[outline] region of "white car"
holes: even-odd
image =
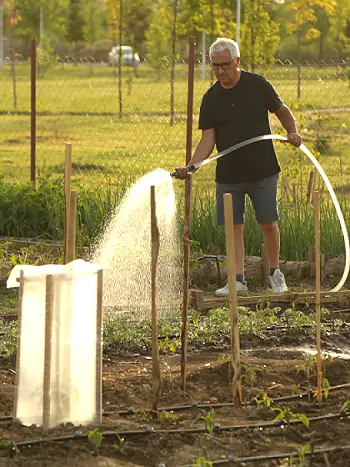
[[[122,64],[128,66],[138,66],[140,62],[140,59],[137,53],[134,52],[131,46],[121,46],[122,54]],[[119,62],[119,46],[117,45],[111,49],[108,55],[108,62],[109,66],[117,66]]]

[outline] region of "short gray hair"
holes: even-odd
[[[222,52],[226,50],[230,50],[231,57],[233,60],[240,56],[240,52],[238,44],[234,41],[230,39],[226,38],[219,38],[210,46],[209,53],[209,57],[211,61],[212,57],[215,53]]]

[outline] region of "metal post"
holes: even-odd
[[[202,80],[205,80],[206,74],[206,32],[204,29],[202,32]]]
[[[4,11],[4,5],[3,0],[0,0],[0,71],[2,71],[4,60],[4,54],[3,39],[4,29],[3,25]]]
[[[240,43],[240,32],[241,14],[241,1],[239,0],[237,0],[236,11],[236,41],[239,47]]]
[[[31,170],[31,180],[34,184],[35,187],[37,182],[36,157],[36,39],[32,39],[31,42]]]
[[[39,35],[40,42],[41,47],[42,45],[42,38],[44,34],[44,7],[40,7],[40,37]]]

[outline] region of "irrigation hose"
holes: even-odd
[[[310,160],[316,168],[324,181],[330,194],[339,219],[343,235],[345,247],[345,265],[343,274],[339,282],[330,292],[335,292],[340,290],[344,284],[349,274],[350,268],[350,245],[348,232],[342,212],[338,201],[332,186],[325,172],[317,160],[303,143],[299,148]],[[275,134],[266,135],[254,137],[234,145],[218,153],[214,156],[194,164],[187,167],[189,171],[192,171],[233,152],[234,151],[250,144],[265,140],[278,140],[288,142],[287,137]],[[177,172],[176,171],[170,174],[171,176],[175,176]]]
[[[152,434],[171,435],[192,434],[204,434],[209,433],[208,428],[176,429],[156,429],[152,426],[148,426],[145,430],[117,431],[106,431],[101,433],[104,439],[118,439],[128,437],[149,435]],[[304,423],[300,420],[287,421],[285,420],[275,420],[275,421],[241,425],[223,426],[215,425],[214,430],[215,433],[227,432],[239,430],[260,429],[258,430],[278,428],[283,429],[290,425],[300,425]],[[69,435],[57,437],[52,437],[16,442],[16,446],[19,448],[29,448],[35,445],[39,445],[43,443],[51,442],[72,441],[83,441],[88,439],[88,434],[84,434],[80,432],[76,432],[75,435]],[[311,417],[308,419],[310,423],[326,420],[348,420],[350,417],[350,413],[329,414],[315,417]],[[4,445],[0,445],[0,451],[8,448]]]
[[[298,452],[290,452],[290,453],[266,455],[250,457],[236,457],[232,455],[228,456],[227,459],[223,459],[211,461],[211,465],[224,465],[228,464],[239,465],[242,463],[253,463],[274,460],[280,460],[285,459],[298,458]],[[305,457],[315,456],[339,451],[340,452],[350,450],[350,444],[345,446],[335,446],[322,449],[316,449],[311,451],[307,451],[304,453]],[[189,465],[183,466],[181,467],[193,467],[193,464]]]
[[[216,409],[230,407],[234,407],[233,403],[226,402],[218,403],[202,403],[193,402],[193,403],[180,406],[164,407],[158,409],[158,413],[165,412],[178,412],[195,409],[199,410]],[[276,403],[285,402],[296,400],[300,400],[310,397],[310,393],[306,391],[301,393],[292,395],[271,398],[270,403],[272,406]],[[131,407],[126,410],[117,412],[103,412],[103,417],[108,417],[114,415],[125,417],[138,414],[138,410]],[[338,385],[327,388],[327,392],[333,392],[344,389],[350,388],[350,382]],[[0,422],[13,422],[13,416],[4,416],[0,418]],[[254,399],[244,404],[247,406],[254,406],[258,405],[258,401]],[[153,413],[153,409],[149,409],[145,412]],[[143,414],[146,409],[142,409]],[[326,390],[322,390],[323,394]]]

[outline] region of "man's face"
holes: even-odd
[[[239,79],[239,68],[240,58],[238,57],[233,61],[229,50],[224,50],[224,51],[213,53],[211,61],[211,65],[217,78],[221,84],[224,88],[228,88],[232,87],[236,85]]]

